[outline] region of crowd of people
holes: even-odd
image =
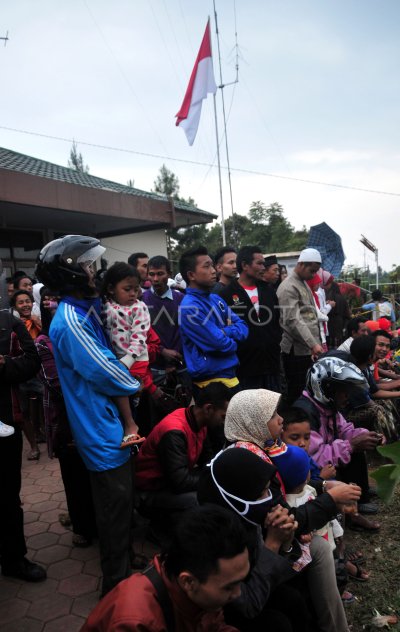
[[[321,254],[313,248],[303,249],[291,274],[274,256],[265,256],[258,246],[224,247],[212,257],[204,246],[184,253],[179,262],[179,273],[173,277],[169,260],[161,255],[150,258],[141,251],[108,267],[102,258],[105,249],[96,238],[70,235],[52,241],[39,252],[34,280],[21,271],[8,280],[9,305],[0,312],[0,468],[5,484],[1,490],[0,556],[1,574],[29,581],[46,580],[46,569],[27,559],[20,494],[23,433],[29,445],[27,459],[40,460],[40,443],[46,443],[49,457],[58,459],[69,511],[59,519],[72,525],[74,546],[87,547],[98,538],[102,575],[101,600],[86,622],[83,631],[154,630],[252,630],[348,632],[345,605],[355,600],[347,585],[349,580],[369,581],[369,571],[363,567],[362,552],[346,549],[346,528],[376,533],[380,528],[368,472],[368,454],[379,445],[399,438],[397,347],[396,317],[392,306],[378,290],[364,306],[372,318],[353,317],[332,275],[321,268]],[[148,536],[162,551],[151,562],[134,552],[133,530],[138,514],[147,521]]]

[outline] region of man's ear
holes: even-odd
[[[199,587],[199,582],[197,578],[193,574],[188,571],[183,571],[178,575],[177,582],[181,589],[190,597],[190,595],[197,591],[198,585]]]
[[[187,277],[189,281],[189,282],[193,280],[195,275],[195,272],[193,271],[187,271]]]

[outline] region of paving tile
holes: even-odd
[[[7,624],[17,620],[23,618],[27,612],[30,605],[29,602],[18,598],[13,598],[7,600],[0,603],[0,621],[3,624]]]
[[[69,614],[73,600],[70,597],[56,593],[38,599],[30,605],[28,612],[28,616],[46,622]]]
[[[51,493],[51,494],[59,492],[64,490],[63,484],[55,481],[54,482],[42,481],[37,481],[41,484],[38,485],[39,491]]]
[[[37,512],[40,513],[47,512],[58,508],[59,504],[59,502],[51,499],[48,499],[47,500],[40,502],[35,503],[32,508],[32,510]],[[50,498],[51,494],[48,494],[49,498]],[[30,502],[34,502],[32,501],[29,499]]]
[[[43,521],[51,523],[55,522],[58,518],[60,512],[60,508],[55,508],[49,511],[46,511],[40,514],[40,520]]]
[[[71,576],[80,573],[83,567],[83,562],[78,560],[74,560],[69,558],[52,564],[51,563],[47,570],[48,577],[60,580]]]
[[[35,512],[29,511],[24,511],[24,524],[28,524],[37,521],[39,517],[39,514]]]
[[[86,561],[83,569],[84,573],[98,577],[102,577],[102,572],[100,564],[100,560],[97,556],[96,558]]]
[[[71,597],[77,597],[82,595],[88,593],[92,592],[96,590],[98,585],[98,578],[91,575],[81,573],[67,578],[60,581],[58,589],[59,593],[68,595]]]
[[[97,604],[100,598],[100,591],[96,591],[94,592],[85,594],[75,599],[72,608],[72,613],[80,616],[86,619]]]
[[[60,536],[57,535],[57,534],[45,532],[29,537],[27,541],[27,545],[31,548],[35,550],[43,549],[44,547],[48,547],[52,545],[57,544]]]
[[[83,617],[77,616],[71,614],[61,618],[52,621],[46,624],[43,629],[43,632],[79,632],[85,620]]]
[[[18,597],[26,600],[32,602],[36,601],[36,600],[56,592],[58,585],[58,581],[49,578],[42,582],[34,583],[24,582],[20,587],[18,593]]]
[[[92,546],[85,548],[74,547],[71,552],[70,557],[73,559],[85,561],[99,557],[99,553],[97,545],[92,545]]]
[[[70,554],[70,550],[68,547],[57,544],[44,548],[38,551],[35,556],[35,561],[44,563],[45,564],[50,564],[68,558]]]
[[[17,581],[2,577],[0,584],[0,601],[4,601],[12,598],[16,596],[21,585]]]
[[[60,468],[58,460],[51,460],[45,464],[45,469],[48,470],[53,471],[57,471],[60,475]]]
[[[26,482],[26,484],[23,480],[21,488],[21,494],[23,497],[27,497],[28,495],[33,494],[37,492],[37,485],[33,484]]]
[[[63,527],[57,519],[57,521],[50,524],[48,530],[48,531],[52,533],[56,533],[60,535],[64,534],[70,529],[66,527]]]
[[[25,617],[24,618],[10,622],[10,623],[5,625],[1,625],[0,630],[2,632],[41,632],[43,628],[43,622]]]
[[[24,525],[24,531],[25,537],[29,538],[31,536],[46,532],[49,528],[49,524],[45,522],[37,521]]]
[[[50,500],[50,493],[39,492],[35,492],[28,495],[25,492],[24,497],[30,504],[39,503]]]
[[[51,499],[53,500],[61,502],[64,502],[66,498],[65,495],[65,490],[53,493],[52,492]]]

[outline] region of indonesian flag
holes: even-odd
[[[208,20],[206,28],[196,61],[191,75],[189,83],[181,108],[176,116],[177,118],[176,125],[181,127],[185,132],[189,145],[193,145],[198,129],[202,106],[202,101],[207,98],[208,93],[215,94],[217,89],[214,77],[212,59],[210,32],[210,20]]]

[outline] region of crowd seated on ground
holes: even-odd
[[[354,600],[345,579],[370,580],[356,553],[346,551],[346,528],[378,533],[381,524],[373,518],[378,512],[368,478],[368,456],[385,441],[398,441],[400,390],[394,308],[377,290],[361,309],[371,311],[372,321],[351,314],[331,272],[324,270],[320,251],[306,247],[289,276],[274,255],[265,256],[257,246],[223,247],[213,258],[203,246],[183,253],[175,278],[168,258],[137,252],[95,274],[94,263],[105,251],[96,238],[72,235],[48,243],[40,252],[34,280],[22,270],[3,280],[10,307],[1,314],[8,332],[0,357],[0,370],[7,383],[0,402],[0,462],[13,480],[1,493],[2,510],[11,518],[0,523],[0,559],[2,574],[30,581],[45,580],[45,570],[27,559],[19,498],[23,430],[29,444],[28,459],[40,459],[40,442],[46,441],[49,458],[58,458],[69,511],[59,519],[72,524],[74,546],[89,546],[99,537],[103,598],[88,620],[83,630],[120,630],[140,630],[153,616],[155,629],[166,629],[165,621],[174,620],[177,629],[251,630],[348,632],[344,606]],[[132,529],[135,514],[147,523],[147,536],[165,550],[142,574],[131,575],[132,569],[143,570],[148,561],[135,552]],[[139,610],[133,607],[129,596],[138,591],[144,598]]]

